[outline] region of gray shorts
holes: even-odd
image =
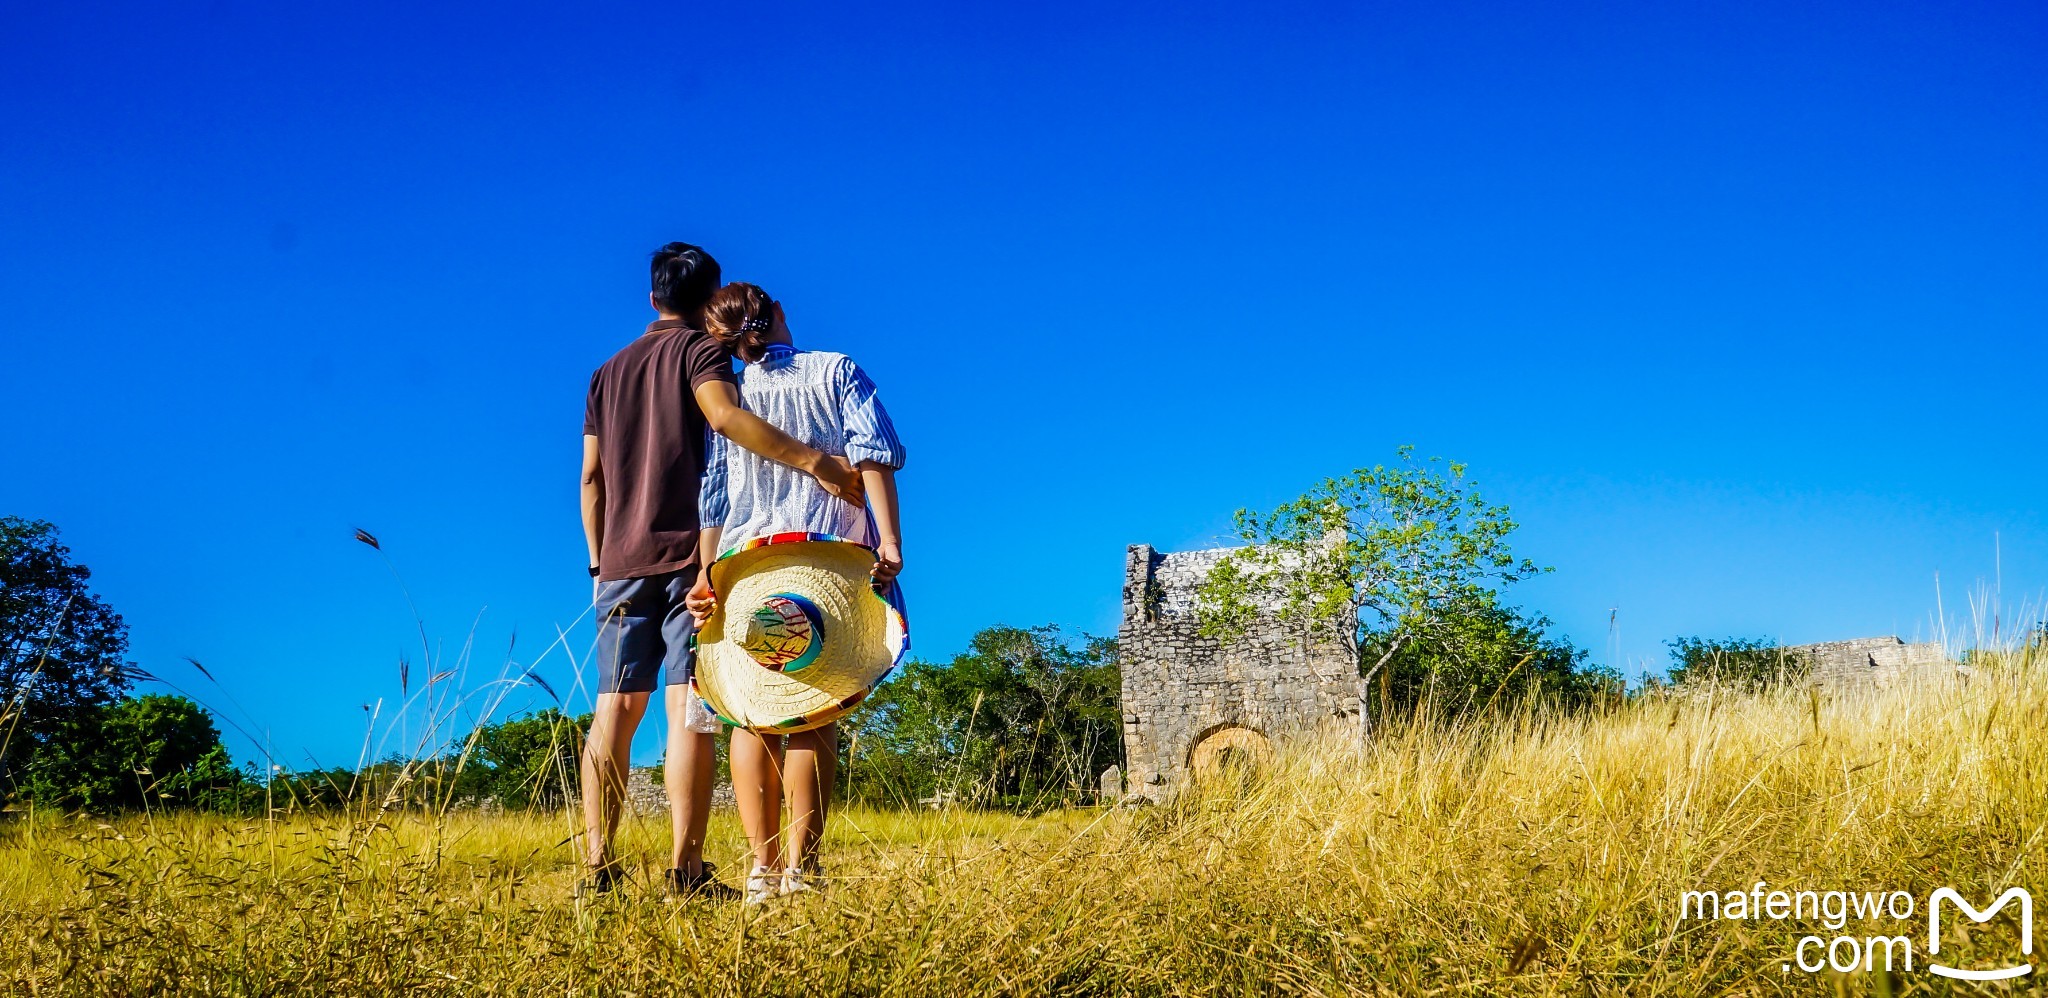
[[[688,686],[696,657],[691,642],[696,623],[686,610],[684,600],[696,573],[673,572],[655,576],[611,581],[600,584],[596,604],[598,616],[597,655],[600,693],[650,693],[656,689],[665,674],[667,686]],[[683,722],[689,731],[716,733],[719,726],[714,714],[693,694],[689,694]]]

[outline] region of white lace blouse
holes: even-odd
[[[761,361],[746,364],[740,375],[739,393],[744,407],[803,443],[829,454],[901,468],[906,454],[872,381],[851,359],[840,353],[802,350],[779,344],[770,346]],[[828,534],[871,546],[878,540],[872,514],[829,495],[810,475],[760,456],[712,432],[699,502],[700,523],[724,527],[720,546],[728,551],[752,539],[775,533],[799,531]]]

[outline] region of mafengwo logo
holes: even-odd
[[[1977,923],[1987,922],[2009,902],[2017,900],[2019,906],[2020,952],[2023,957],[2030,957],[2032,950],[2032,902],[2030,893],[2018,886],[2007,890],[1981,911],[1973,907],[1952,888],[1944,887],[1935,891],[1929,898],[1929,931],[1928,952],[1931,958],[1938,955],[1941,941],[1940,923],[1942,901],[1949,901],[1962,914]],[[2016,966],[1992,970],[1970,970],[1954,968],[1931,962],[1928,969],[1938,975],[1964,980],[1983,981],[2012,979],[2028,974],[2033,968],[2030,961]]]
[[[1815,973],[1829,969],[1839,972],[1886,970],[1916,971],[1914,941],[1903,932],[1885,933],[1884,921],[1902,922],[1915,918],[1916,900],[1909,892],[1829,892],[1769,890],[1761,880],[1748,891],[1688,891],[1680,893],[1680,919],[1815,921],[1832,930],[1843,930],[1850,921],[1880,922],[1876,934],[1841,934],[1828,939],[1814,934],[1799,937],[1782,969]],[[2031,893],[2014,886],[1997,895],[1987,906],[1979,910],[1952,887],[1941,887],[1927,897],[1926,972],[1967,982],[2009,980],[2030,974],[2033,937]],[[2016,908],[2019,958],[1993,968],[1963,968],[1941,963],[1944,906],[1974,923],[1988,923],[2010,905]]]

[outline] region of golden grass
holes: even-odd
[[[1163,807],[1022,817],[962,812],[847,813],[831,827],[829,893],[757,909],[659,903],[651,889],[667,845],[664,819],[638,819],[624,839],[646,871],[622,898],[581,905],[571,901],[570,816],[388,815],[380,820],[296,816],[273,823],[185,817],[94,822],[21,821],[0,829],[0,982],[13,993],[216,994],[1298,994],[1657,995],[1860,993],[2016,993],[2009,985],[1956,985],[1924,973],[1839,976],[1783,970],[1801,934],[1838,935],[1812,923],[1679,921],[1678,894],[1686,889],[1908,891],[1918,898],[1949,884],[1982,901],[2010,884],[2041,890],[2048,802],[2047,657],[2036,650],[1981,657],[1967,684],[1947,677],[1866,697],[1809,696],[1808,692],[1637,701],[1597,716],[1562,718],[1525,710],[1461,725],[1421,724],[1386,731],[1366,746],[1340,732],[1292,747],[1257,780],[1218,780]],[[1967,967],[2005,962],[2013,936],[2002,926],[1944,940],[1942,958]],[[733,873],[743,849],[734,819],[719,816],[709,851]],[[1924,936],[1924,912],[1882,932]]]

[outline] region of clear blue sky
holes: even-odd
[[[10,5],[0,17],[0,412],[8,440],[0,512],[52,519],[132,627],[134,659],[269,735],[288,764],[353,762],[368,702],[397,699],[397,658],[420,644],[402,595],[353,527],[380,535],[450,662],[473,632],[472,687],[511,659],[530,664],[588,602],[574,480],[587,375],[646,322],[645,255],[666,239],[695,240],[787,302],[799,342],[852,353],[874,374],[912,449],[903,483],[916,647],[942,658],[993,622],[1114,631],[1124,545],[1208,546],[1240,505],[1268,506],[1405,444],[1457,459],[1523,522],[1520,551],[1558,570],[1513,597],[1631,675],[1660,666],[1669,636],[1746,634],[1795,642],[1931,630],[1939,580],[1951,615],[2001,564],[2005,602],[2037,604],[2047,580],[2048,14],[2039,4],[1418,4],[1325,9],[1264,4],[614,7],[213,3]],[[576,671],[558,650],[539,671],[569,695]],[[240,709],[182,662],[206,662]]]

